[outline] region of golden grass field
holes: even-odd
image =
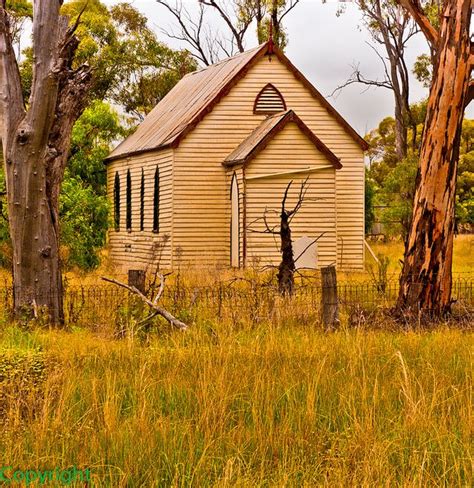
[[[27,333],[11,327],[3,330],[0,341],[3,352],[0,368],[13,356],[17,358],[15,368],[21,372],[13,385],[4,379],[2,385],[2,433],[0,447],[2,464],[27,469],[90,467],[95,486],[120,487],[288,487],[433,486],[472,487],[472,436],[474,427],[472,377],[474,343],[472,334],[446,328],[424,333],[359,332],[351,329],[327,335],[307,327],[292,326],[284,328],[256,328],[238,332],[217,328],[211,334],[203,328],[151,338],[145,345],[129,340],[115,341],[97,337],[86,331],[70,333],[39,331]]]
[[[473,466],[474,411],[473,392],[474,341],[471,324],[439,325],[431,330],[389,330],[384,321],[364,328],[349,328],[346,320],[336,333],[324,333],[315,313],[309,313],[310,304],[302,304],[294,309],[283,305],[274,320],[244,313],[244,307],[226,311],[221,321],[212,310],[197,308],[197,318],[187,332],[170,331],[166,324],[147,334],[129,334],[119,340],[109,331],[94,330],[86,325],[64,332],[13,324],[0,313],[0,465],[26,470],[90,468],[94,487],[393,487],[474,487]],[[473,239],[462,236],[456,239],[454,273],[473,271]],[[92,274],[68,272],[70,284],[96,284],[101,275],[114,273],[107,263]],[[391,257],[390,273],[396,273],[402,247],[400,243],[374,244],[373,249]],[[182,278],[206,284],[222,276],[217,269],[206,275],[192,272]],[[368,279],[361,272],[343,279]],[[85,486],[80,481],[71,486]]]

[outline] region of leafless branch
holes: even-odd
[[[355,84],[360,84],[364,85],[368,87],[378,87],[393,90],[393,85],[389,78],[382,81],[376,80],[372,80],[364,77],[360,70],[359,65],[352,65],[353,72],[347,80],[347,81],[335,88],[333,92],[328,97],[333,97],[339,92],[348,86]]]
[[[180,34],[161,29],[164,34],[170,38],[182,41],[188,44],[191,48],[191,54],[205,65],[209,65],[215,62],[212,44],[206,36],[204,22],[204,7],[200,4],[199,13],[196,20],[182,4],[181,1],[176,1],[174,5],[170,4],[170,0],[157,0],[157,3],[165,7],[170,12],[177,22],[181,30]]]
[[[188,326],[175,317],[173,315],[163,308],[158,306],[155,302],[156,297],[154,301],[149,300],[143,293],[139,291],[136,287],[128,285],[117,280],[103,276],[102,280],[109,282],[126,289],[131,293],[136,295],[151,308],[158,314],[164,318],[173,326],[181,330],[187,330]]]
[[[286,8],[284,12],[280,15],[278,19],[278,22],[280,25],[283,19],[289,12],[293,10],[295,6],[299,3],[300,0],[290,0],[290,1],[286,3]]]
[[[319,236],[309,243],[299,255],[295,258],[294,257],[295,264],[299,258],[313,245],[317,242],[318,242],[320,238],[322,238],[325,234],[325,232],[322,232]]]
[[[246,18],[239,17],[238,12],[235,11],[231,14],[228,12],[223,4],[219,4],[216,0],[199,0],[200,3],[215,9],[223,20],[232,34],[232,43],[235,43],[239,52],[244,52],[245,49],[244,44],[244,36],[253,19],[250,16]],[[236,8],[241,8],[238,4]]]
[[[232,56],[236,46],[239,51],[244,51],[243,38],[250,24],[251,20],[241,25],[237,22],[232,22],[232,15],[230,14],[214,0],[199,1],[199,11],[198,15],[192,14],[184,7],[181,0],[176,0],[173,5],[172,0],[156,0],[158,4],[164,6],[173,16],[179,28],[179,33],[172,30],[160,29],[167,37],[181,41],[187,44],[190,48],[190,52],[198,61],[207,66],[212,64],[218,61],[225,56]],[[212,8],[216,9],[225,22],[229,29],[231,34],[230,40],[225,37],[218,31],[207,24],[205,19],[206,7]]]

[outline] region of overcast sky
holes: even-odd
[[[354,4],[345,2],[346,12],[339,16],[335,15],[341,4],[334,1],[323,4],[320,0],[303,0],[285,18],[285,26],[290,41],[285,52],[292,61],[323,95],[327,96],[351,74],[351,65],[359,62],[361,71],[367,78],[382,79],[383,67],[376,55],[366,43],[371,38],[362,25],[360,12]],[[381,88],[370,88],[354,85],[346,88],[335,98],[328,99],[360,134],[364,135],[370,129],[375,128],[383,117],[393,114],[393,96],[389,90]],[[168,29],[175,24],[170,14],[153,0],[135,0],[131,3],[148,18],[149,24],[163,41],[174,47],[186,47],[177,41],[170,39],[160,32],[160,28]],[[407,63],[411,67],[419,54],[429,51],[422,34],[418,34],[410,42],[407,52]],[[411,85],[411,102],[415,102],[427,96],[427,91],[413,77]],[[222,25],[216,17],[210,16],[209,23],[218,30]],[[197,0],[185,0],[185,4],[190,11],[196,8]],[[251,48],[258,43],[253,35],[248,37],[246,47]],[[474,111],[472,107],[466,115],[472,118]],[[105,0],[108,5],[120,2]]]

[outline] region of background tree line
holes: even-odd
[[[407,150],[406,156],[400,160],[397,156],[396,149],[396,126],[394,117],[387,117],[381,121],[378,127],[367,134],[366,139],[370,146],[368,153],[369,162],[366,172],[366,233],[371,234],[375,223],[380,222],[383,227],[383,234],[387,237],[405,239],[409,230],[418,164],[418,156],[426,111],[426,100],[410,106],[410,110],[417,120],[417,133]],[[462,128],[459,163],[457,180],[455,215],[456,225],[456,232],[471,231],[474,225],[474,120],[464,119]],[[412,128],[407,131],[408,136],[412,138]]]

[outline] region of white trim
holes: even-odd
[[[251,180],[267,178],[289,175],[293,174],[306,173],[310,173],[322,170],[330,169],[334,169],[334,165],[324,165],[326,166],[309,167],[302,169],[283,172],[260,175],[245,178],[247,180]]]

